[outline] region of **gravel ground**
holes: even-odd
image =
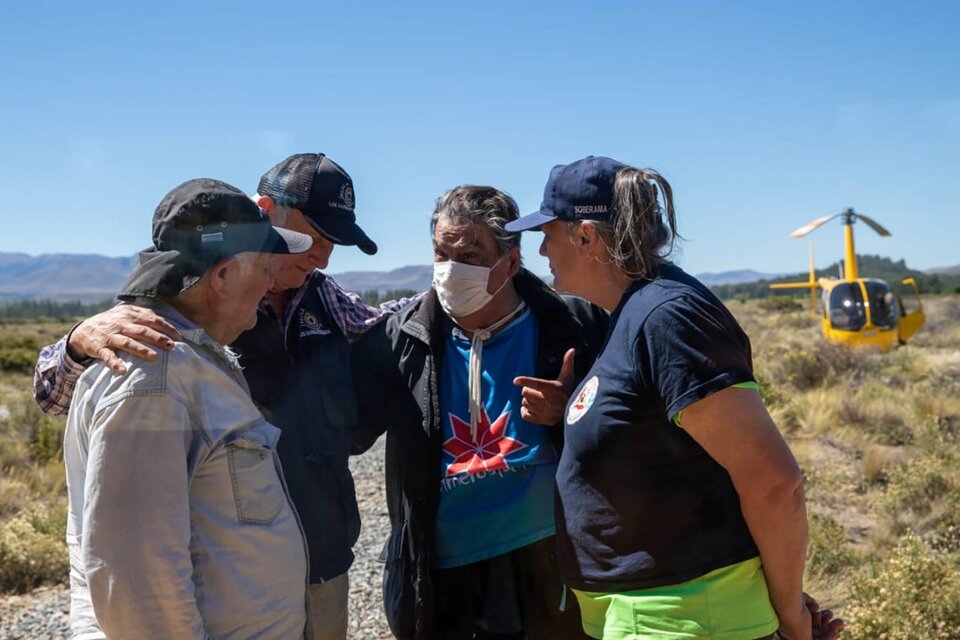
[[[351,458],[362,520],[361,534],[355,549],[356,559],[350,571],[350,628],[348,637],[358,639],[391,638],[381,604],[381,578],[382,566],[377,559],[389,531],[383,476],[384,437],[371,450],[362,456]],[[65,586],[37,590],[30,594],[19,596],[0,596],[0,640],[58,640],[68,638],[69,593]]]

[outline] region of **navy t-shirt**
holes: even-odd
[[[580,590],[606,592],[633,590],[684,582],[716,569],[759,555],[742,517],[739,500],[729,475],[671,418],[691,404],[733,384],[753,381],[749,340],[727,309],[706,287],[674,265],[664,263],[656,279],[632,284],[611,318],[607,340],[596,362],[572,395],[565,416],[565,444],[557,474],[557,530],[561,567],[566,583]]]

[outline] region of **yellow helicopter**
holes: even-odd
[[[802,237],[831,220],[841,216],[844,227],[845,249],[842,279],[815,277],[812,241],[810,247],[809,282],[776,284],[769,285],[774,289],[811,288],[811,304],[816,315],[816,288],[822,289],[822,331],[825,338],[832,342],[853,347],[879,347],[883,352],[904,343],[918,331],[926,320],[915,278],[904,278],[901,285],[912,287],[916,301],[915,309],[908,313],[900,296],[884,280],[859,277],[854,244],[853,224],[860,219],[882,237],[891,236],[890,232],[868,216],[848,208],[841,212],[817,219],[791,233],[791,237]]]

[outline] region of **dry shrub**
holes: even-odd
[[[895,413],[882,413],[877,416],[867,420],[863,425],[865,431],[875,437],[878,443],[890,446],[900,446],[912,443],[915,435],[903,417]]]
[[[843,423],[852,426],[856,426],[862,424],[866,419],[866,415],[862,408],[862,402],[850,396],[844,396],[841,400],[838,409],[838,419]]]
[[[851,605],[842,612],[848,623],[843,636],[852,640],[871,640],[881,638],[892,640],[914,640],[920,638],[935,640],[956,640],[960,626],[960,574],[955,556],[938,552],[927,545],[917,536],[909,534],[901,539],[895,549],[880,562],[854,580],[851,592]]]
[[[775,295],[762,298],[756,305],[764,311],[776,313],[787,313],[803,311],[805,307],[801,301],[793,297]]]
[[[922,444],[931,451],[936,451],[956,444],[960,439],[960,377],[956,378],[942,374],[931,375],[916,386],[909,399],[910,407],[917,423],[929,426],[926,432],[921,431],[925,438]]]
[[[927,456],[911,461],[890,471],[886,496],[881,505],[882,510],[886,513],[891,531],[897,535],[909,532],[939,540],[939,547],[951,548],[956,540],[956,532],[960,527],[960,476],[955,459]]]
[[[801,345],[790,343],[782,346],[768,355],[766,367],[772,383],[790,385],[797,390],[802,391],[842,381],[854,384],[862,378],[867,368],[867,356],[860,352],[823,341],[819,341],[812,345]]]
[[[933,502],[951,492],[953,485],[950,472],[940,460],[928,457],[912,460],[906,464],[892,470],[886,504],[888,511],[892,514],[905,511],[909,511],[919,515],[924,515],[929,512]]]
[[[22,397],[15,405],[6,420],[0,421],[0,467],[7,469],[20,469],[38,465],[42,466],[52,461],[62,460],[65,418],[44,415],[30,397]]]
[[[809,541],[808,545],[806,569],[808,577],[816,576],[820,580],[826,576],[833,576],[858,563],[859,557],[849,546],[847,533],[844,527],[831,518],[814,514],[810,517],[809,528]]]
[[[857,389],[846,392],[841,399],[837,411],[838,418],[841,423],[855,428],[857,432],[869,436],[870,441],[889,446],[900,446],[910,444],[915,441],[917,434],[912,424],[916,423],[911,408],[912,395],[898,389],[892,389],[884,385],[879,381],[867,378]]]
[[[778,423],[787,433],[800,429],[817,434],[825,434],[834,431],[839,423],[838,412],[840,401],[840,391],[836,389],[822,388],[804,393],[794,393],[782,409],[774,413]]]
[[[44,415],[32,400],[26,399],[12,418],[15,428],[25,435],[30,458],[35,462],[42,465],[52,460],[58,460],[62,458],[65,423],[64,419]]]
[[[0,525],[0,591],[24,592],[45,584],[54,584],[64,582],[68,576],[69,562],[65,542],[66,511],[64,505],[51,508],[35,507]]]
[[[864,451],[862,460],[863,478],[867,485],[885,484],[890,480],[890,470],[905,463],[906,455],[902,448],[882,445],[868,445]]]
[[[931,299],[925,305],[926,323],[911,341],[910,344],[921,347],[954,348],[960,343],[960,326],[957,322],[957,318],[960,318],[960,297],[952,296],[938,299]]]
[[[801,391],[813,388],[820,385],[825,379],[825,372],[814,352],[803,350],[794,350],[783,355],[780,364],[782,375],[782,381],[787,383]]]
[[[960,415],[938,415],[936,419],[937,430],[939,435],[942,440],[953,443],[957,441],[960,434]]]
[[[0,476],[0,521],[17,513],[23,509],[30,500],[30,495],[26,484],[18,478],[5,476]]]

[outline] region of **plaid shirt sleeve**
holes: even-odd
[[[42,348],[35,370],[34,381],[34,398],[41,410],[47,415],[64,415],[68,412],[77,381],[86,367],[72,359],[67,352],[66,344],[69,334],[55,343]]]
[[[398,312],[424,295],[421,293],[411,298],[403,298],[399,300],[385,302],[378,307],[373,307],[365,303],[360,295],[346,291],[329,276],[324,278],[319,286],[320,293],[326,306],[349,341],[353,341],[363,334],[384,316]]]

